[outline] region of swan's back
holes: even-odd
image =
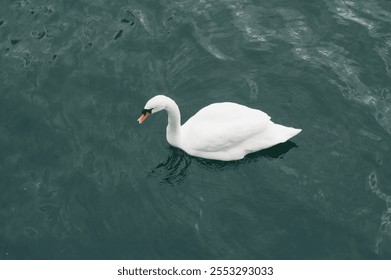
[[[184,148],[191,149],[197,151],[212,152],[229,150],[267,129],[269,124],[271,123],[270,118],[266,113],[235,103],[225,102],[223,103],[215,103],[203,108],[185,123],[182,127],[182,132],[185,138],[183,144]]]
[[[263,112],[259,110],[253,109],[246,106],[235,103],[229,102],[223,102],[219,103],[214,103],[207,106],[198,111],[195,115],[188,120],[184,125],[191,125],[194,121],[199,122],[204,121],[220,123],[227,123],[239,121],[243,121],[251,119],[256,119],[265,121],[270,120],[270,116]]]

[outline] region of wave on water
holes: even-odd
[[[293,49],[293,53],[299,58],[312,65],[312,67],[320,69],[325,66],[332,71],[337,78],[329,76],[329,81],[337,86],[341,93],[346,99],[354,101],[368,108],[380,126],[384,128],[391,135],[391,96],[389,88],[389,84],[370,84],[364,80],[363,72],[367,72],[376,75],[376,73],[372,73],[371,66],[366,64],[373,54],[377,54],[384,63],[385,73],[390,77],[390,71],[391,61],[388,55],[391,49],[391,33],[385,31],[390,29],[391,17],[391,13],[385,10],[378,5],[376,1],[354,1],[328,0],[326,3],[339,24],[344,25],[357,24],[363,27],[368,31],[368,35],[372,41],[368,46],[372,46],[372,53],[359,57],[350,50],[351,46],[342,46],[344,33],[340,34],[341,40],[326,41],[320,42],[315,46],[298,45]],[[378,75],[383,75],[383,73],[378,73]],[[295,32],[290,34],[299,34]],[[290,43],[294,44],[295,40]]]
[[[384,237],[391,238],[391,196],[385,193],[379,188],[377,176],[375,172],[371,172],[368,177],[369,185],[372,191],[379,199],[383,200],[386,204],[386,210],[382,213],[378,237],[377,236],[375,247],[375,251],[377,254],[381,254],[381,247]]]

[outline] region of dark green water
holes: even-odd
[[[203,0],[173,1],[1,0],[0,29],[0,259],[371,259],[391,259],[391,0],[313,0],[309,1]],[[202,107],[214,102],[231,101],[264,110],[278,123],[304,129],[293,141],[268,150],[253,154],[240,161],[226,163],[193,158],[168,145],[165,138],[166,114],[159,113],[140,126],[136,121],[147,100],[157,93],[164,93],[177,101],[185,121]]]

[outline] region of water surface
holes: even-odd
[[[0,13],[0,259],[391,259],[391,253],[391,78],[391,2],[386,0],[314,0],[310,1],[200,0],[123,1],[5,0]],[[230,101],[261,109],[269,114],[275,122],[303,129],[302,133],[285,144],[251,155],[240,161],[225,163],[194,158],[168,145],[165,139],[166,115],[162,113],[153,116],[140,127],[136,121],[147,100],[158,93],[164,93],[178,102],[184,122],[202,107],[214,102]]]

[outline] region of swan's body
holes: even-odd
[[[215,103],[207,106],[203,108],[181,126],[180,121],[180,112],[176,103],[171,99],[162,95],[158,95],[149,100],[146,105],[142,115],[138,120],[140,124],[151,114],[165,109],[168,113],[167,140],[170,145],[180,148],[190,155],[203,158],[227,161],[242,159],[246,154],[268,148],[277,144],[285,142],[292,137],[298,134],[302,130],[276,124],[271,121],[269,116],[264,112],[231,102]]]

